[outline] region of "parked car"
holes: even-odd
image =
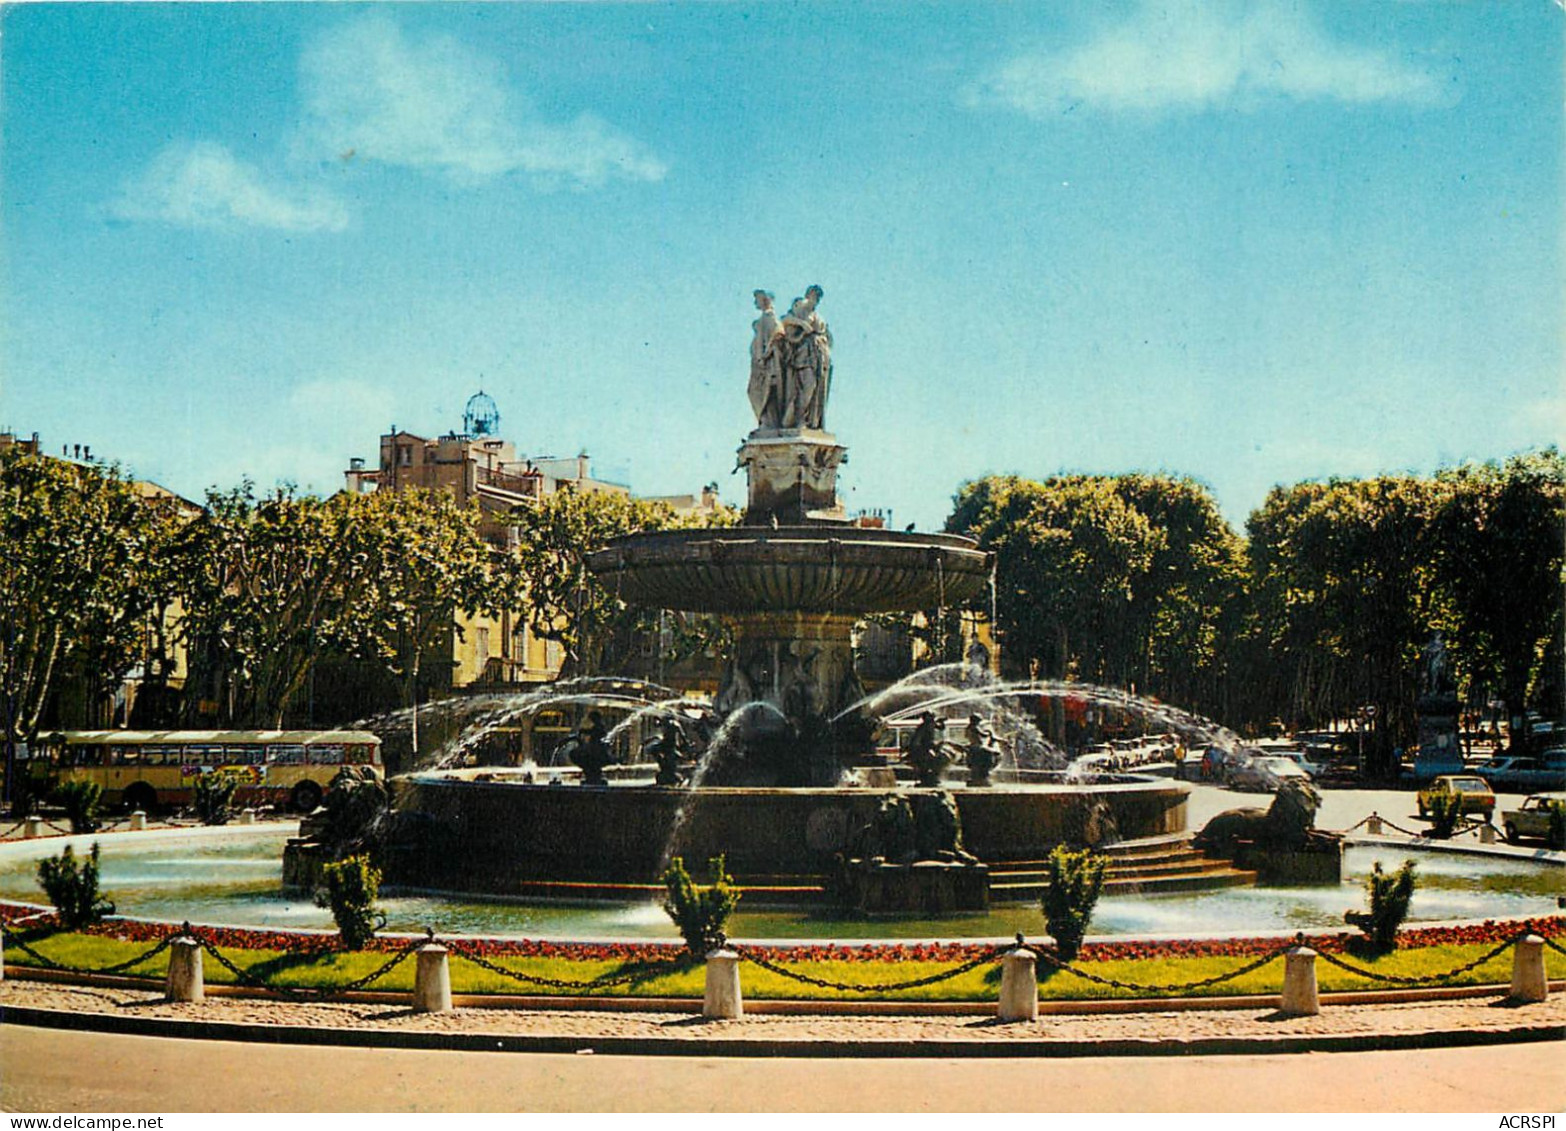
[[[1228,771],[1227,783],[1231,788],[1248,790],[1275,791],[1284,780],[1292,779],[1308,783],[1311,776],[1289,758],[1280,756],[1253,757]]]
[[[1554,812],[1557,807],[1566,807],[1566,793],[1544,793],[1529,796],[1519,809],[1503,812],[1502,822],[1505,838],[1509,841],[1515,843],[1523,839],[1537,839],[1549,841],[1554,847],[1562,847],[1561,836],[1562,831]]]
[[[1478,814],[1488,822],[1493,816],[1496,802],[1494,794],[1484,779],[1474,775],[1447,774],[1438,776],[1424,789],[1420,790],[1417,796],[1418,812],[1421,818],[1430,817],[1435,796],[1457,795],[1461,800],[1460,814],[1465,815]]]
[[[1314,761],[1303,751],[1281,751],[1274,756],[1285,758],[1295,763],[1313,779],[1322,775],[1326,768],[1322,763]]]
[[[1473,772],[1484,778],[1494,790],[1524,792],[1566,791],[1566,747],[1550,747],[1536,756],[1524,755],[1503,755],[1476,765]]]

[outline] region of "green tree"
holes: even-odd
[[[971,536],[997,555],[996,616],[1008,662],[1056,679],[1073,676],[1095,682],[1128,683],[1139,653],[1133,607],[1137,585],[1149,571],[1164,539],[1145,517],[1116,493],[1112,480],[1074,476],[1038,483],[1007,476],[963,485],[946,529]]]
[[[1437,578],[1450,597],[1454,666],[1478,687],[1498,690],[1514,720],[1524,715],[1531,694],[1545,678],[1545,658],[1552,636],[1559,635],[1566,596],[1563,573],[1563,547],[1566,543],[1566,463],[1553,447],[1544,452],[1516,457],[1501,465],[1491,462],[1447,470],[1438,476],[1439,499],[1432,521]],[[1513,726],[1510,739],[1515,747],[1525,741],[1526,727]],[[1559,704],[1546,705],[1557,713]]]
[[[563,677],[623,670],[640,640],[658,631],[657,611],[630,608],[586,569],[585,556],[619,535],[708,524],[730,525],[733,516],[723,512],[714,520],[680,518],[666,505],[608,492],[561,490],[518,512],[510,519],[516,534],[515,544],[501,559],[494,580],[494,599],[527,609],[530,626],[536,636],[559,643],[563,651]],[[715,623],[678,618],[679,632],[671,642],[689,648],[699,647],[717,629]]]
[[[366,497],[343,493],[325,501],[283,487],[258,497],[249,482],[227,492],[209,492],[206,512],[184,528],[178,544],[185,610],[182,625],[191,659],[186,714],[198,714],[202,697],[216,701],[221,717],[237,726],[278,728],[288,707],[303,686],[322,646],[342,633],[346,607],[361,595],[376,565],[355,522],[368,510]]]
[[[354,553],[364,557],[365,565],[336,619],[327,628],[328,638],[349,653],[376,662],[398,680],[404,707],[412,708],[412,749],[418,751],[418,690],[426,658],[461,628],[454,618],[459,611],[470,614],[493,605],[488,595],[491,551],[479,534],[476,510],[459,508],[450,496],[442,492],[403,490],[374,493],[360,498],[349,507],[351,528],[347,534]]]
[[[1245,610],[1246,582],[1244,542],[1228,524],[1208,490],[1192,479],[1136,473],[1115,478],[1115,492],[1145,518],[1162,536],[1148,570],[1133,589],[1133,622],[1137,627],[1136,646],[1143,648],[1141,669],[1132,676],[1137,685],[1165,699],[1202,713],[1230,717],[1234,709],[1227,697],[1231,649]]]
[[[41,718],[65,672],[80,674],[95,692],[116,686],[141,656],[145,617],[156,604],[158,588],[148,582],[163,547],[162,529],[117,468],[55,460],[12,447],[0,454],[0,726],[3,730],[6,790],[14,799],[16,747],[35,740]]]
[[[1282,674],[1290,721],[1299,724],[1343,717],[1364,704],[1373,709],[1366,768],[1380,777],[1396,774],[1394,749],[1411,742],[1414,732],[1415,673],[1419,651],[1439,613],[1433,581],[1434,549],[1429,525],[1437,495],[1432,481],[1402,475],[1359,480],[1335,480],[1274,489],[1248,523],[1252,584],[1257,600],[1257,626]]]
[[[997,555],[996,619],[1010,669],[1130,687],[1204,710],[1218,705],[1227,653],[1224,643],[1244,588],[1242,543],[1222,518],[1208,491],[1190,480],[1138,474],[1115,477],[1068,476],[1037,483],[1015,477],[992,477],[962,486],[946,529],[971,536]]]

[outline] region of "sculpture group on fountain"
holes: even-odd
[[[967,716],[965,745],[961,746],[936,736],[941,725],[935,712],[927,710],[920,714],[920,721],[910,740],[906,761],[915,773],[917,784],[923,788],[938,788],[948,767],[960,760],[966,765],[968,773],[967,785],[971,788],[988,788],[991,784],[991,774],[1003,759],[1005,751],[995,736],[993,729],[977,711]]]
[[[832,373],[830,330],[816,309],[823,295],[822,287],[812,284],[780,320],[774,309],[774,295],[762,289],[753,293],[760,316],[754,321],[748,395],[759,429],[823,429]]]

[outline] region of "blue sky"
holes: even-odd
[[[529,455],[592,453],[597,470],[649,494],[691,491],[712,479],[741,501],[732,453],[751,424],[745,394],[753,288],[788,300],[816,281],[837,345],[828,425],[851,450],[841,485],[850,508],[891,507],[896,523],[938,526],[960,481],[993,472],[1170,470],[1204,480],[1237,525],[1276,482],[1444,466],[1560,442],[1562,427],[1563,10],[1552,2],[1202,3],[626,5],[25,4],[0,11],[1,427],[41,434],[48,451],[75,441],[192,497],[248,476],[329,491],[391,424],[432,435],[458,426],[465,398],[481,387],[499,402],[503,433]]]

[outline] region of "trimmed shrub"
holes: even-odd
[[[226,824],[232,816],[231,803],[238,786],[237,780],[227,774],[215,773],[205,773],[196,778],[193,794],[197,815],[204,825],[217,826]]]
[[[87,860],[78,861],[71,846],[66,846],[59,856],[40,860],[37,870],[38,881],[57,910],[61,922],[67,929],[74,929],[97,921],[115,911],[113,903],[102,898],[99,889],[99,869],[100,847],[94,842]]]
[[[103,789],[100,783],[84,780],[64,781],[55,787],[50,800],[64,808],[72,834],[92,833],[98,829],[97,815],[101,804]]]
[[[1346,912],[1345,921],[1361,930],[1367,937],[1370,948],[1377,953],[1389,952],[1396,947],[1398,930],[1407,914],[1415,887],[1415,862],[1409,859],[1394,873],[1385,873],[1379,860],[1374,863],[1372,872],[1366,879],[1366,889],[1370,906],[1368,912]]]
[[[724,855],[709,860],[709,885],[697,885],[687,871],[682,858],[676,856],[661,877],[668,892],[662,906],[684,938],[687,950],[692,958],[701,959],[710,951],[720,948],[726,941],[725,926],[741,895],[732,887],[733,878],[726,873]]]
[[[375,906],[382,876],[366,854],[323,865],[322,872],[326,887],[315,896],[317,905],[330,909],[344,949],[362,948],[387,921]]]
[[[1060,960],[1069,962],[1078,955],[1096,904],[1101,894],[1109,858],[1095,854],[1090,850],[1072,851],[1058,844],[1047,861],[1048,885],[1041,898],[1048,934],[1055,939]]]
[[[1454,793],[1436,793],[1431,795],[1428,806],[1431,823],[1431,828],[1428,834],[1432,839],[1447,839],[1453,835],[1462,816],[1463,810],[1462,795]]]

